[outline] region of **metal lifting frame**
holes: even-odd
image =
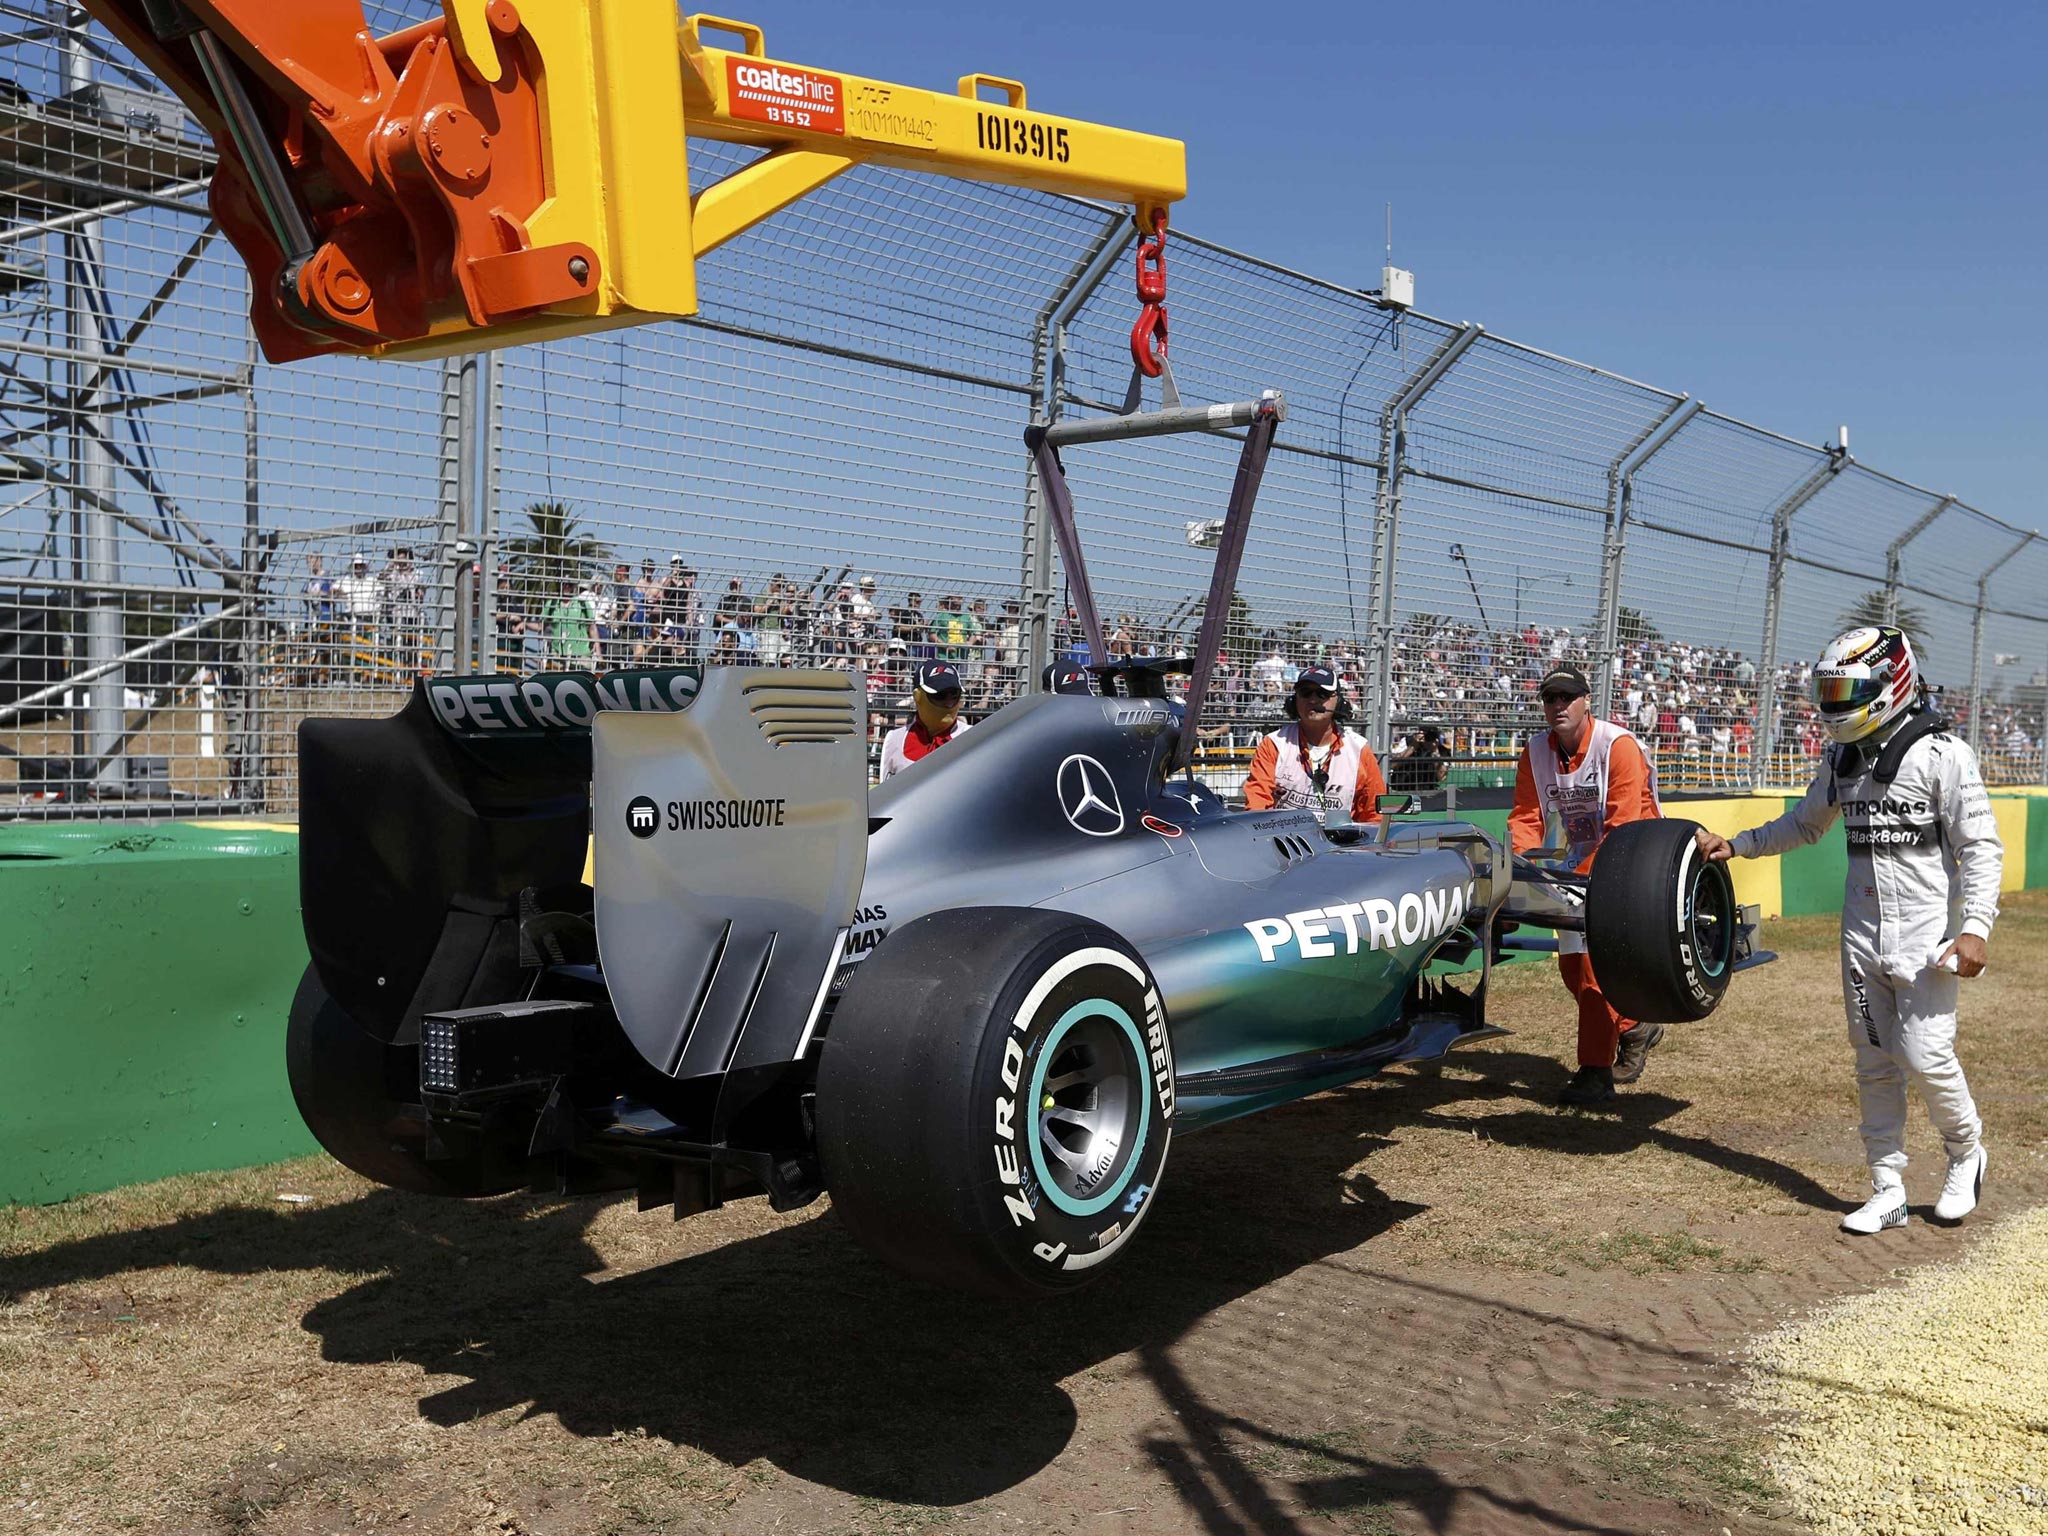
[[[1042,425],[1034,423],[1025,434],[1060,554],[1069,590],[1094,664],[1106,660],[1107,648],[1081,546],[1070,493],[1058,452],[1062,447],[1192,432],[1221,433],[1244,427],[1263,426],[1248,437],[1230,504],[1234,514],[1246,492],[1255,497],[1274,429],[1285,414],[1284,402],[1271,390],[1259,400],[1202,407],[1182,407]],[[1238,556],[1242,554],[1242,531],[1238,532]],[[1234,582],[1236,572],[1233,558],[1229,574]],[[1219,549],[1218,570],[1224,563]]]
[[[1108,662],[1099,614],[1087,575],[1071,498],[1058,452],[1062,447],[1191,432],[1223,433],[1247,428],[1227,508],[1207,594],[1176,753],[1167,772],[1183,770],[1192,760],[1201,709],[1227,622],[1253,510],[1277,429],[1287,413],[1283,396],[1269,389],[1257,400],[1200,407],[1178,407],[1045,425],[1035,423],[1025,432],[1071,592],[1095,665]]]
[[[665,0],[442,0],[443,16],[380,39],[369,35],[359,0],[83,0],[84,5],[182,98],[220,148],[210,202],[252,275],[252,319],[266,356],[277,362],[328,352],[439,356],[696,313],[695,260],[858,164],[870,164],[1133,204],[1146,228],[1187,190],[1181,142],[1030,111],[1021,82],[969,74],[949,94],[769,59],[760,27],[710,16],[677,17]],[[686,143],[691,134],[768,151],[692,196]],[[738,50],[707,45],[705,31],[737,36]]]
[[[1602,715],[1611,714],[1619,648],[1620,587],[1628,524],[1633,514],[1634,477],[1670,444],[1702,408],[1701,402],[1682,395],[1610,463],[1608,507],[1603,536],[1598,647],[1595,658],[1603,673],[1598,685]]]
[[[1991,577],[2002,567],[2023,553],[2040,535],[2036,532],[2028,532],[1996,561],[1984,568],[1976,580],[1976,603],[1973,615],[1972,636],[1972,661],[1970,691],[1971,704],[1967,740],[1980,755],[1984,749],[1982,730],[1983,708],[1982,685],[1983,635],[1988,604],[1988,584]]]
[[[1383,412],[1374,542],[1376,616],[1373,629],[1377,650],[1377,666],[1367,710],[1369,736],[1377,750],[1385,751],[1391,746],[1396,580],[1398,529],[1402,501],[1409,413],[1484,333],[1484,327],[1469,322],[1439,347]]]
[[[1892,624],[1896,622],[1898,592],[1903,551],[1907,545],[1957,503],[1955,495],[1944,495],[1887,547],[1885,555],[1885,575],[1883,603],[1884,623]]]
[[[1854,460],[1844,451],[1830,451],[1820,466],[1773,513],[1759,681],[1752,788],[1768,782],[1769,763],[1775,744],[1778,707],[1777,668],[1783,580],[1789,553],[1789,531],[1792,518]]]

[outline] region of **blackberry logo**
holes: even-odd
[[[645,796],[638,796],[630,800],[626,809],[626,821],[628,829],[634,836],[644,839],[653,836],[658,829],[660,817],[659,808],[655,801]]]

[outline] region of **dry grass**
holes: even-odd
[[[1806,1304],[1870,1286],[1886,1265],[1960,1256],[1968,1236],[1917,1222],[1878,1258],[1833,1233],[1863,1174],[1829,924],[1774,924],[1781,964],[1748,976],[1712,1022],[1672,1031],[1616,1114],[1560,1114],[1549,1105],[1567,1073],[1571,1031],[1561,989],[1541,967],[1502,979],[1497,1013],[1515,1037],[1178,1143],[1161,1203],[1125,1274],[1058,1308],[996,1308],[899,1285],[813,1210],[779,1218],[754,1201],[675,1225],[622,1204],[523,1197],[455,1205],[379,1191],[321,1159],[163,1182],[0,1218],[0,1530],[329,1536],[401,1531],[578,1536],[698,1531],[1205,1530],[1402,1531],[1795,1529],[1761,1477],[1722,1362],[1751,1333]],[[2048,983],[2048,896],[2012,897],[1987,979],[1964,988],[1963,1049],[1997,1155],[1988,1214],[2048,1198],[2038,1030]],[[1940,1157],[1916,1109],[1910,1188],[1930,1199]]]

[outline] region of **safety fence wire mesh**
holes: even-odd
[[[2036,537],[2021,552],[2004,560],[1987,584],[1989,603],[1981,668],[1983,685],[1982,732],[1976,741],[1988,777],[1999,783],[2048,783],[2048,757],[2041,748],[2048,735],[2048,618],[2022,616],[2028,610],[2040,607],[2042,594],[2048,593],[2048,539]]]
[[[1600,575],[1614,464],[1671,410],[1672,397],[1484,335],[1461,351],[1433,384],[1420,377],[1407,397],[1396,528],[1394,702],[1396,718],[1449,721],[1469,754],[1494,759],[1496,769],[1510,768],[1521,737],[1537,723],[1535,692],[1544,670],[1563,661],[1600,676]]]
[[[1662,789],[1727,790],[1749,785],[1759,690],[1757,648],[1763,625],[1766,554],[1708,545],[1655,528],[1635,526],[1628,528],[1611,710],[1655,752]],[[1716,583],[1712,594],[1700,590],[1701,571]]]
[[[1120,412],[1130,383],[1133,232],[1126,209],[909,173],[855,169],[699,261],[702,312],[690,320],[440,363],[261,363],[248,339],[246,276],[204,206],[213,149],[177,101],[69,4],[0,0],[0,815],[131,815],[295,809],[294,728],[308,714],[388,714],[423,672],[707,661],[864,668],[879,729],[898,719],[918,659],[956,660],[978,713],[1029,685],[1031,615],[1044,604],[1059,654],[1079,644],[1022,441],[1030,420]],[[1505,783],[1547,667],[1572,660],[1652,748],[1667,788],[1800,783],[1819,751],[1807,686],[1817,648],[1850,619],[1895,612],[1995,782],[2041,781],[2048,720],[2048,544],[1993,516],[1630,380],[1174,231],[1167,246],[1174,375],[1188,404],[1287,396],[1225,635],[1202,771],[1230,792],[1300,666],[1334,666],[1374,739],[1396,748],[1436,733],[1463,783]],[[1063,457],[1111,648],[1139,652],[1192,648],[1241,438],[1206,434],[1070,448]],[[756,151],[693,139],[698,188],[748,162]],[[438,17],[434,0],[366,5],[379,33]]]
[[[1188,404],[1244,400],[1270,387],[1284,394],[1288,413],[1269,460],[1215,679],[1217,711],[1241,749],[1274,724],[1290,666],[1332,664],[1348,692],[1361,699],[1377,646],[1373,595],[1379,585],[1374,536],[1385,405],[1413,369],[1453,332],[1440,322],[1382,309],[1358,292],[1283,271],[1239,254],[1176,236],[1168,244],[1173,372]],[[1212,568],[1214,523],[1225,510],[1241,446],[1240,434],[1089,445],[1066,452],[1065,466],[1112,648],[1176,650],[1193,645]],[[1060,355],[1061,413],[1087,417],[1121,409],[1132,374],[1128,339],[1134,312],[1129,248],[1052,340]],[[1159,386],[1147,384],[1144,405],[1161,404]]]
[[[426,560],[436,519],[435,373],[350,363],[292,370],[257,367],[246,324],[247,278],[204,207],[213,151],[180,103],[70,7],[11,4],[0,10],[0,215],[0,798],[23,810],[89,804],[101,815],[255,809],[291,804],[292,725],[305,712],[381,712],[427,655],[445,573]],[[378,582],[373,600],[351,606],[337,592],[355,553]],[[394,568],[409,525],[425,533],[414,572]],[[375,452],[365,452],[366,423],[375,420]]]
[[[498,359],[505,441],[496,473],[501,513],[495,563],[498,664],[773,663],[864,668],[883,718],[899,708],[916,661],[943,657],[961,664],[971,709],[991,709],[1019,691],[1024,447],[1037,310],[1082,257],[1103,219],[1079,204],[859,169],[699,262],[704,308],[694,321],[526,349]],[[693,173],[702,185],[751,158],[727,145],[692,144]]]

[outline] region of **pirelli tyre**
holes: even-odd
[[[832,1018],[817,1079],[816,1124],[825,1184],[839,1215],[857,1239],[895,1268],[937,1283],[1003,1297],[1037,1297],[1072,1291],[1095,1278],[1125,1250],[1155,1200],[1171,1139],[1174,1064],[1157,989],[1136,953],[1109,929],[1092,921],[1038,909],[970,908],[933,914],[901,926],[862,962]]]
[[[1606,834],[1597,852],[1587,888],[1585,910],[1587,948],[1595,976],[1609,1003],[1625,1018],[1662,1022],[1694,1021],[1710,1015],[1725,994],[1733,970],[1738,911],[1727,866],[1701,858],[1695,843],[1696,822],[1670,817],[1627,823]]]
[[[418,1113],[418,1044],[387,1043],[362,1028],[325,990],[314,967],[308,966],[294,999],[285,1035],[287,1076],[300,1115],[325,1150],[350,1169],[376,1182],[412,1192],[465,1197],[495,1194],[523,1186],[526,1180],[518,1167],[494,1167],[481,1148],[454,1148],[455,1156],[427,1158],[425,1118]]]

